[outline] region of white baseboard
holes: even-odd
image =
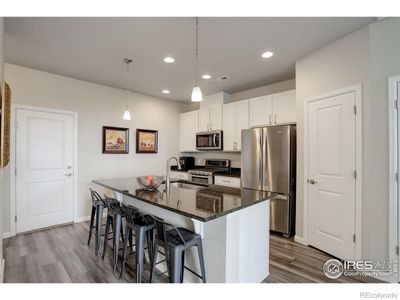
[[[74,219],[74,223],[78,223],[83,222],[90,221],[91,216],[90,215],[88,216],[77,218],[75,221]],[[107,213],[105,210],[103,213],[103,218],[106,218],[107,217]]]
[[[4,271],[5,263],[5,259],[1,259],[0,262],[0,283],[1,283],[5,282],[3,281],[4,279]]]
[[[85,222],[90,220],[91,216],[84,216],[86,217],[81,217],[79,218],[74,220],[74,224],[75,223]]]
[[[294,240],[294,241],[303,245],[309,246],[308,245],[308,244],[304,242],[303,238],[299,236],[295,235]]]
[[[11,233],[12,232],[4,232],[3,235],[3,239],[10,238],[10,237],[14,237],[16,235]]]

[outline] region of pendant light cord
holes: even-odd
[[[198,74],[197,76],[198,70],[198,17],[196,17],[196,40],[195,57],[195,86],[197,86],[197,78]]]
[[[126,101],[127,109],[128,111],[129,95],[129,88],[130,82],[129,71],[130,69],[129,64],[133,61],[129,59],[125,59],[126,67]]]

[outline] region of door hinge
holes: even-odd
[[[356,243],[356,236],[357,235],[353,234],[353,243]]]
[[[17,215],[15,215],[15,223],[17,223]]]
[[[353,175],[356,180],[357,177],[357,172],[358,171],[354,170]]]
[[[357,114],[357,109],[356,105],[353,106],[354,114]]]
[[[394,108],[397,109],[399,108],[399,101],[398,100],[394,100]]]
[[[396,246],[395,248],[395,252],[398,257],[399,254],[399,246]]]

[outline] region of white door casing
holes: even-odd
[[[362,217],[361,211],[362,197],[362,110],[361,85],[356,85],[305,100],[304,119],[304,193],[303,237],[296,237],[297,241],[301,239],[303,244],[310,244],[342,259],[361,259]],[[314,184],[310,183],[308,179],[315,180]]]
[[[15,193],[16,198],[17,224],[17,233],[74,221],[74,146],[75,139],[74,116],[69,114],[23,109],[16,109],[16,153],[15,157],[16,169]]]
[[[400,190],[399,182],[400,158],[400,149],[399,145],[400,137],[400,113],[399,109],[400,91],[400,74],[389,78],[388,83],[389,95],[388,99],[389,133],[389,207],[388,215],[389,214],[389,261],[395,260],[400,261],[400,255],[399,251],[400,241]],[[391,281],[396,282],[400,282],[400,273],[397,273],[397,278],[393,277]]]

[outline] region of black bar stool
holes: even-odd
[[[106,224],[102,224],[103,216],[103,210],[108,207],[107,206],[107,202],[103,199],[101,197],[97,192],[91,189],[90,188],[92,202],[91,219],[90,218],[89,235],[87,245],[91,245],[90,244],[94,226],[95,228],[95,238],[96,236],[95,245],[95,254],[98,255],[100,245],[101,231],[101,227],[105,225]],[[96,225],[94,225],[95,220],[96,221]]]
[[[107,250],[108,239],[110,226],[114,227],[113,228],[113,268],[114,274],[117,270],[118,259],[119,245],[120,235],[123,242],[124,241],[122,223],[122,219],[125,215],[124,211],[120,203],[117,199],[114,199],[107,197],[106,198],[108,208],[104,242],[104,246],[102,258],[104,260]]]
[[[156,227],[156,237],[154,242],[153,257],[151,261],[151,269],[150,282],[152,282],[155,270],[158,248],[159,247],[163,247],[169,275],[169,281],[172,283],[183,282],[184,272],[185,267],[184,265],[185,251],[192,247],[197,246],[198,253],[201,271],[201,276],[192,271],[196,275],[202,279],[203,283],[206,283],[206,277],[201,236],[187,229],[181,227],[177,228],[161,219],[153,216]]]
[[[153,240],[155,224],[151,216],[147,215],[143,215],[138,208],[131,206],[124,206],[124,210],[126,218],[125,237],[122,259],[122,266],[121,270],[120,277],[121,278],[125,269],[126,260],[128,244],[128,241],[132,241],[131,240],[133,232],[135,236],[135,244],[136,266],[135,270],[136,280],[137,283],[140,283],[144,267],[145,239],[145,235],[147,240],[147,248],[149,257],[149,261],[151,261],[153,254]]]

